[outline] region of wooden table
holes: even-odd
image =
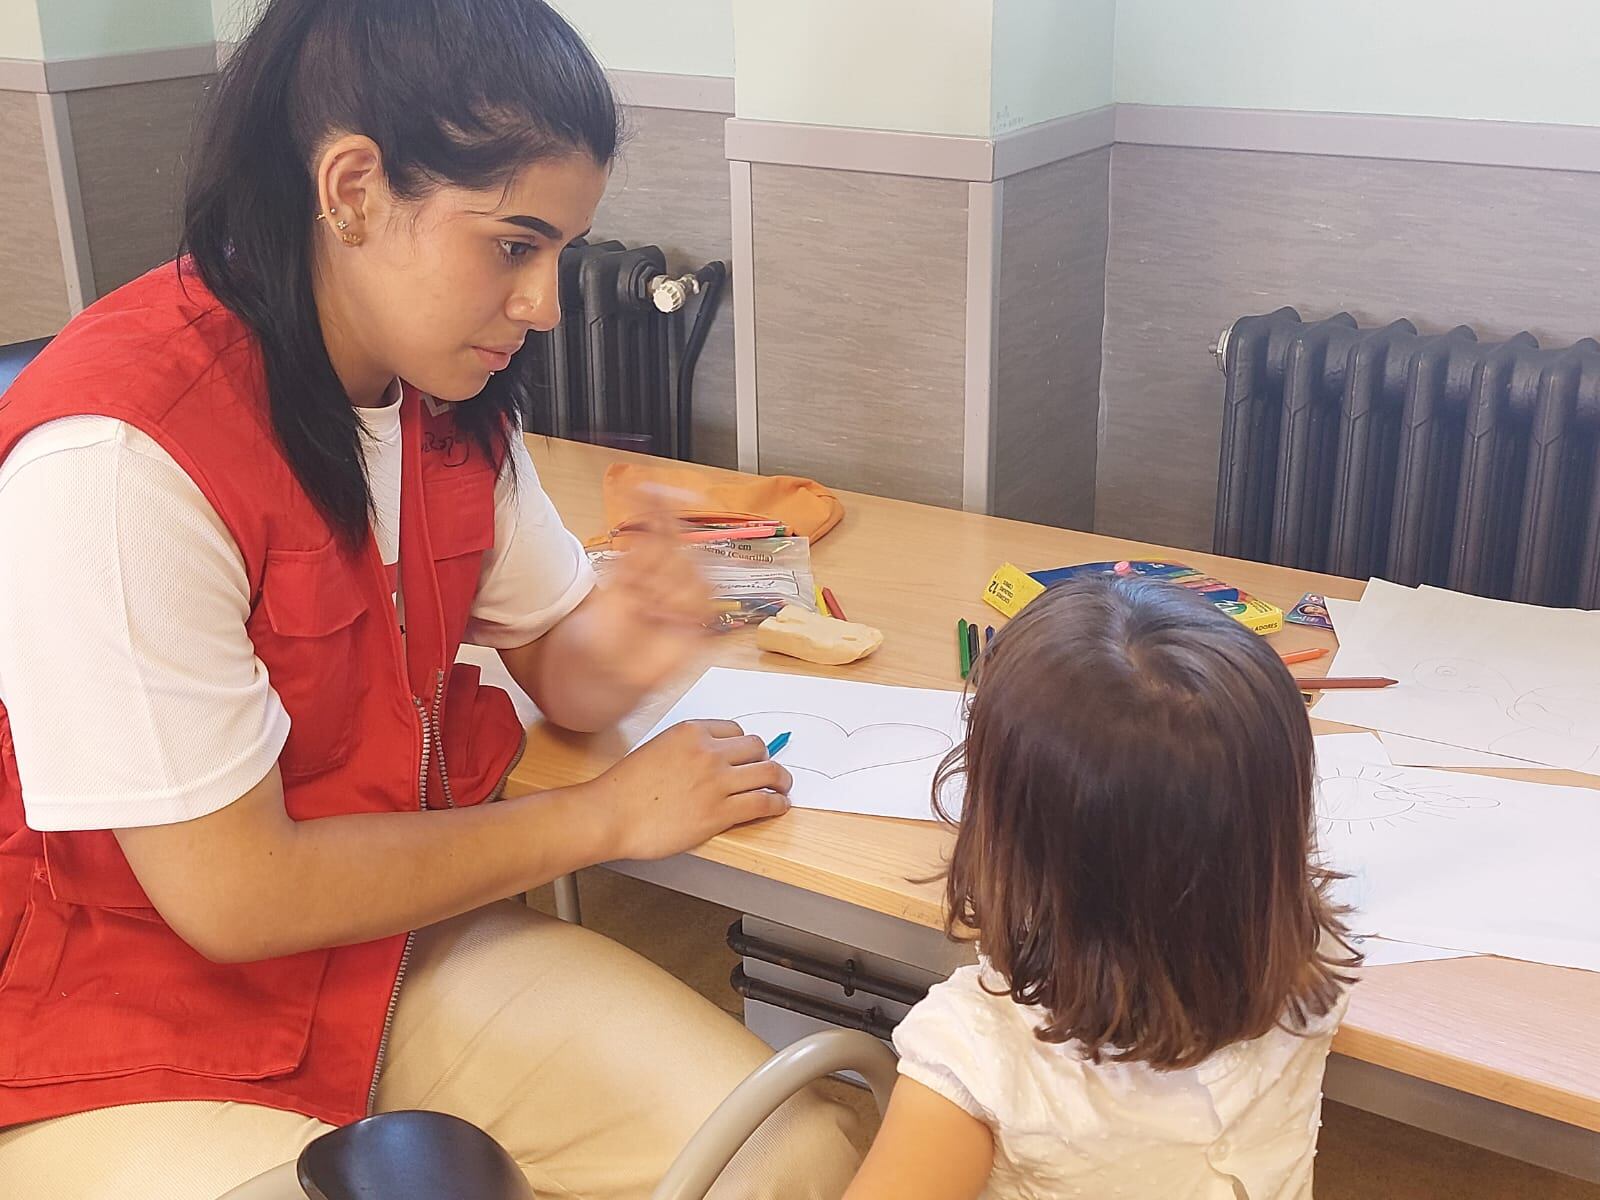
[[[1578,1175],[1600,1180],[1600,974],[1483,956],[1372,968],[1356,989],[1330,1065],[1328,1092],[1370,1109]],[[851,617],[884,629],[887,643],[872,659],[844,668],[822,668],[758,651],[748,631],[712,642],[707,664],[799,673],[840,674],[862,681],[953,689],[961,687],[953,631],[958,617],[989,623],[999,617],[978,599],[990,574],[1004,560],[1031,569],[1076,562],[1137,558],[1172,558],[1195,565],[1287,609],[1306,591],[1357,599],[1365,586],[1357,581],[860,495],[843,494],[846,520],[813,549],[813,564]],[[940,886],[911,882],[938,870],[952,836],[937,825],[795,809],[782,818],[728,832],[669,864],[633,864],[623,869],[752,912],[763,901],[791,924],[808,914],[821,921],[848,912],[859,941],[914,942],[931,961],[942,954]],[[692,678],[649,701],[620,731],[580,738],[536,724],[512,785],[530,788],[558,786],[598,775],[651,727]],[[605,465],[634,455],[532,436],[529,443],[543,483],[569,527],[583,537],[601,531],[600,480]],[[1292,625],[1272,639],[1279,650],[1335,644],[1331,634]],[[1541,772],[1539,779],[1598,787],[1600,778]],[[1345,728],[1313,721],[1321,733]]]

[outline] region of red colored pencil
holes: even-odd
[[[1399,682],[1392,678],[1379,677],[1315,677],[1311,678],[1296,678],[1293,683],[1302,690],[1363,689],[1379,689],[1394,686]]]
[[[836,598],[829,588],[823,587],[822,592],[823,598],[830,615],[834,618],[842,621],[847,619]]]

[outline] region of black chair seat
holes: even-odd
[[[49,342],[50,337],[0,346],[0,393],[4,392],[20,373]]]
[[[299,1182],[311,1200],[534,1200],[534,1194],[512,1157],[490,1136],[471,1123],[448,1114],[422,1111],[400,1111],[373,1116],[323,1135],[305,1147],[297,1162]]]

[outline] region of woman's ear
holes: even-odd
[[[325,146],[317,162],[315,181],[319,204],[317,218],[346,246],[358,246],[364,241],[369,230],[384,214],[388,201],[381,151],[372,138],[356,134],[343,134]]]

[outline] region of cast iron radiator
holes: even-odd
[[[1289,307],[1240,319],[1224,334],[1217,351],[1226,378],[1214,549],[1217,553],[1358,578],[1377,576],[1407,585],[1426,583],[1475,594],[1553,606],[1600,608],[1600,492],[1596,469],[1600,423],[1600,345],[1588,338],[1568,347],[1545,349],[1527,332],[1500,343],[1480,343],[1468,327],[1425,336],[1406,320],[1362,331],[1348,313],[1308,323]]]
[[[664,253],[656,246],[629,248],[617,241],[578,242],[563,250],[559,267],[562,320],[554,331],[529,333],[515,369],[525,373],[527,402],[523,417],[524,430],[684,459],[691,457],[692,375],[727,277],[727,264],[715,260],[696,272],[675,278],[668,275]],[[690,333],[684,335],[685,305],[694,294],[699,296]]]

